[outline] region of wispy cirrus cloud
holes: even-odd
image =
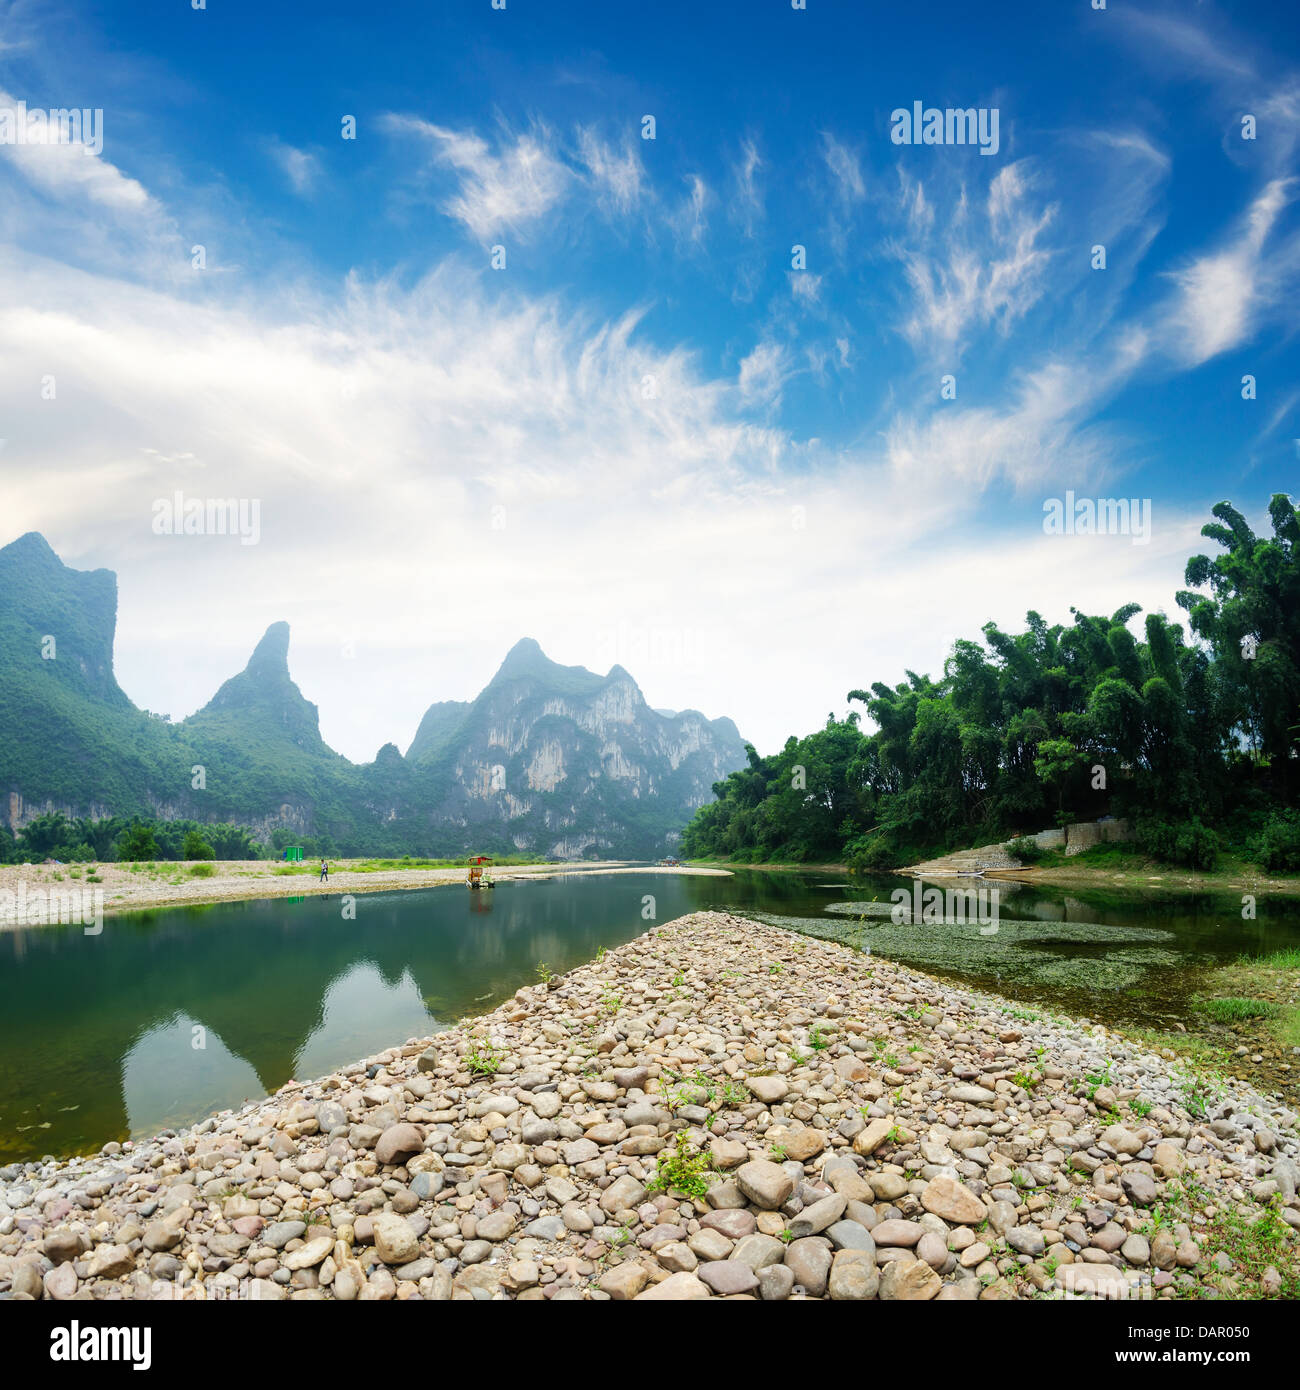
[[[443,198],[440,205],[446,214],[461,222],[475,239],[486,244],[507,231],[520,234],[551,212],[564,198],[573,177],[570,168],[554,154],[552,137],[544,125],[518,134],[503,130],[495,148],[476,132],[441,126],[414,116],[389,114],[383,124],[394,134],[412,136],[425,150],[427,167],[445,167],[457,174],[457,190]]]
[[[911,296],[910,312],[901,330],[915,348],[959,357],[964,338],[972,328],[993,324],[1005,332],[1034,305],[1042,291],[1044,275],[1054,253],[1042,241],[1058,210],[1052,202],[1033,202],[1035,179],[1025,160],[1004,166],[991,180],[980,218],[959,217],[945,224],[946,232],[938,247],[928,248],[924,242],[893,242],[893,253],[902,261]],[[923,235],[934,228],[934,218],[917,216],[925,195],[920,181],[904,181],[900,206],[914,233]]]
[[[1169,355],[1188,366],[1197,365],[1248,340],[1264,320],[1291,314],[1300,280],[1300,234],[1292,232],[1276,239],[1272,235],[1283,211],[1294,201],[1297,179],[1272,180],[1255,199],[1232,236],[1220,248],[1200,256],[1172,275],[1177,289],[1163,316],[1164,346]]]
[[[728,211],[731,218],[746,237],[752,237],[764,214],[763,194],[759,182],[759,174],[764,165],[756,143],[751,137],[742,142],[739,156],[731,165],[731,194]]]
[[[475,240],[485,244],[508,232],[517,235],[540,231],[577,199],[610,219],[626,218],[653,199],[641,155],[632,139],[609,140],[593,125],[578,125],[567,139],[539,121],[521,132],[502,125],[493,141],[474,130],[444,127],[414,116],[389,114],[383,124],[393,134],[412,137],[426,149],[426,161],[417,174],[423,182],[440,169],[451,171],[457,180],[453,191],[441,193],[438,204],[446,215],[460,222]]]
[[[301,196],[309,195],[314,189],[321,175],[320,161],[315,154],[273,138],[266,143],[267,154],[281,170],[293,192]]]
[[[765,339],[739,362],[738,389],[742,402],[747,406],[758,405],[769,409],[779,404],[782,388],[791,371],[790,354],[784,345]]]
[[[599,204],[607,213],[625,216],[639,205],[646,193],[645,169],[639,153],[630,139],[625,139],[617,148],[611,143],[602,139],[593,127],[585,126],[578,129],[578,156]]]
[[[703,177],[696,172],[685,177],[686,192],[668,214],[668,221],[679,248],[688,251],[697,251],[702,247],[708,230],[708,210],[713,200],[713,195]]]
[[[1157,65],[1175,63],[1180,76],[1192,71],[1204,77],[1235,80],[1251,79],[1257,67],[1242,50],[1239,36],[1230,36],[1217,24],[1213,30],[1208,26],[1215,21],[1214,11],[1207,9],[1198,22],[1183,10],[1171,8],[1146,10],[1128,7],[1117,15],[1117,26],[1135,50]]]
[[[1247,24],[1231,27],[1225,14],[1206,4],[1195,15],[1167,3],[1163,8],[1126,7],[1115,12],[1114,33],[1133,57],[1163,75],[1184,82],[1190,77],[1209,87],[1216,95],[1215,107],[1222,129],[1222,151],[1240,167],[1259,169],[1268,179],[1291,173],[1300,135],[1300,74],[1284,50],[1258,43]],[[1255,116],[1257,128],[1253,140],[1242,140],[1242,117]]]
[[[820,132],[821,158],[813,182],[815,196],[824,208],[826,241],[832,256],[843,265],[849,260],[854,225],[863,210],[867,197],[867,181],[862,153],[829,131]]]
[[[833,189],[840,204],[846,208],[863,201],[866,195],[866,184],[860,154],[829,132],[824,131],[821,136],[823,161],[831,179]]]

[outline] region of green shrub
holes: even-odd
[[[485,1044],[480,1052],[478,1043],[475,1039],[473,1047],[466,1056],[466,1065],[469,1071],[475,1075],[491,1077],[496,1075],[505,1059],[505,1053]]]
[[[212,878],[215,874],[215,867],[211,862],[197,862],[191,865],[188,871],[191,876],[202,878]]]
[[[677,1133],[674,1149],[660,1153],[655,1174],[647,1184],[648,1191],[676,1192],[690,1198],[703,1198],[711,1185],[708,1176],[715,1166],[709,1153],[698,1149],[692,1144],[686,1131],[682,1130]]]
[[[1026,864],[1036,863],[1042,859],[1047,852],[1033,837],[1019,837],[1009,842],[1007,848],[1011,855]]]
[[[1251,844],[1251,851],[1262,866],[1270,870],[1287,871],[1300,871],[1300,814],[1295,811],[1277,811],[1269,817],[1262,832]]]
[[[850,870],[857,872],[896,868],[900,862],[896,851],[884,835],[862,835],[849,842],[845,850],[845,861]]]
[[[1217,863],[1221,846],[1219,836],[1196,817],[1192,817],[1185,821],[1173,822],[1152,817],[1139,820],[1136,827],[1136,839],[1143,852],[1164,863],[1186,867],[1201,871],[1211,871]]]

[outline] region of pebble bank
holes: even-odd
[[[590,1300],[954,1300],[1233,1295],[1242,1272],[1216,1243],[1216,1212],[1272,1222],[1290,1259],[1300,1227],[1296,1116],[1278,1101],[1237,1085],[1208,1094],[1161,1059],[1096,1026],[1029,1015],[999,1000],[851,950],[721,912],[701,912],[662,926],[564,976],[524,988],[493,1012],[306,1083],[292,1082],[261,1103],[140,1144],[111,1144],[95,1157],[0,1169],[0,1299]],[[1261,1288],[1281,1288],[1284,1274],[1267,1268]]]

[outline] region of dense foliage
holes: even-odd
[[[1300,790],[1300,511],[1281,493],[1270,500],[1271,538],[1257,538],[1229,502],[1218,503],[1202,534],[1220,545],[1222,554],[1192,556],[1176,603],[1187,612],[1190,635],[1161,613],[1147,613],[1136,636],[1137,604],[1106,617],[1073,609],[1071,625],[1049,625],[1032,610],[1019,634],[984,625],[982,642],[958,640],[938,680],[908,671],[905,682],[850,691],[876,728],[865,733],[857,710],[765,758],[748,748],[749,765],[713,787],[717,800],[699,811],[683,837],[684,855],[741,861],[846,861],[860,868],[898,866],[936,852],[1035,832],[1054,824],[1111,814],[1132,818],[1141,848],[1158,858],[1199,868],[1212,867],[1225,840],[1278,869],[1300,867],[1300,820],[1292,810]]]
[[[68,862],[93,862],[226,859],[237,860],[264,858],[268,849],[257,843],[245,828],[230,824],[202,824],[188,820],[147,820],[136,817],[69,818],[60,813],[48,813],[34,818],[16,839],[5,827],[0,827],[0,862],[39,862],[50,859]]]

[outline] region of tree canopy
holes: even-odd
[[[856,711],[764,758],[748,748],[748,766],[713,786],[717,800],[700,809],[682,839],[688,857],[725,857],[742,862],[844,860],[861,867],[893,867],[933,853],[1110,813],[1136,819],[1149,845],[1169,856],[1203,862],[1215,838],[1209,826],[1227,827],[1238,840],[1244,827],[1272,841],[1289,842],[1300,775],[1300,515],[1291,498],[1278,493],[1269,506],[1273,537],[1257,538],[1231,503],[1218,503],[1202,532],[1221,552],[1190,557],[1177,602],[1189,626],[1130,603],[1106,617],[1071,608],[1071,623],[1050,625],[1034,610],[1016,634],[986,623],[981,641],[957,640],[938,680],[909,671],[895,687],[879,682],[847,693],[875,727],[867,733]]]

